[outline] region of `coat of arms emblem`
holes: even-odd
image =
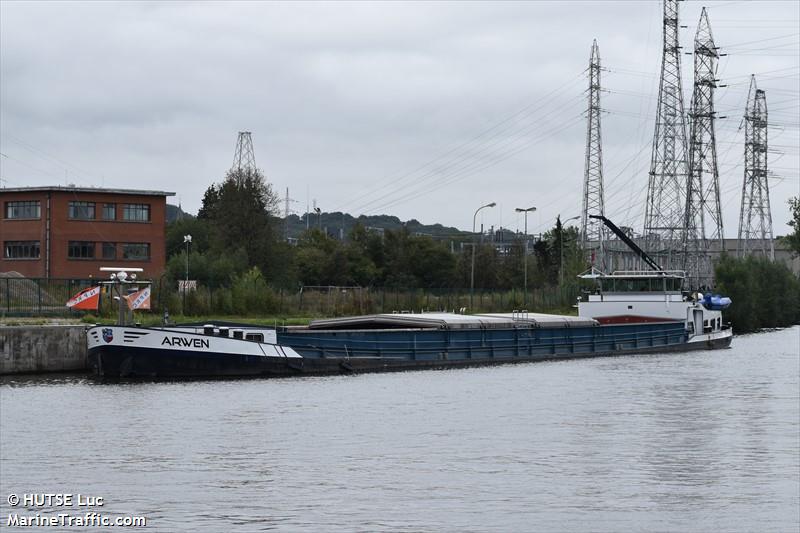
[[[108,343],[112,341],[113,339],[113,330],[110,328],[103,328],[102,333],[103,340]]]

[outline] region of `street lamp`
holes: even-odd
[[[563,285],[563,231],[565,223],[573,220],[577,220],[581,218],[581,216],[574,216],[563,221],[561,225],[560,236],[559,235],[560,245],[560,253],[559,276],[559,285]]]
[[[321,232],[321,208],[317,207],[313,207],[314,211],[317,213],[318,217],[318,228]]]
[[[516,212],[524,212],[524,289],[523,304],[527,306],[527,262],[528,250],[527,227],[527,214],[530,212],[535,212],[537,207],[531,207],[527,208],[515,208]]]
[[[471,295],[471,298],[474,291],[474,282],[475,260],[475,254],[476,242],[473,242],[472,250],[471,265],[470,297]],[[490,203],[482,206],[477,209],[473,217],[473,238],[475,241],[476,225],[476,218],[479,211],[485,208],[491,208],[496,206],[495,201]],[[470,304],[472,307],[472,300]]]
[[[186,294],[188,286],[189,274],[189,247],[193,237],[189,234],[184,235],[184,242],[186,246],[186,252],[185,275],[185,281],[183,289],[182,313],[185,317],[186,303]]]

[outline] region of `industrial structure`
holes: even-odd
[[[724,247],[724,237],[716,147],[714,93],[718,81],[715,77],[719,52],[714,42],[706,11],[703,7],[694,40],[694,79],[690,113],[689,174],[687,182],[684,249],[685,267],[690,284],[695,287],[708,287],[713,285],[713,267],[708,250],[713,240],[716,248]]]
[[[251,173],[255,173],[257,169],[256,165],[251,132],[246,131],[239,132],[232,166],[231,170],[236,173],[237,181],[242,179],[242,177]]]
[[[591,51],[590,64],[588,69],[589,81],[587,119],[586,154],[581,223],[580,231],[582,247],[589,255],[592,264],[602,271],[606,268],[604,249],[604,226],[596,219],[590,218],[589,215],[604,215],[604,203],[601,132],[600,81],[601,66],[597,41],[594,39]]]
[[[663,0],[663,47],[657,111],[653,140],[641,246],[665,270],[685,270],[688,288],[706,288],[714,286],[714,262],[727,251],[742,257],[753,253],[775,261],[769,193],[767,158],[768,149],[767,136],[768,121],[765,92],[757,88],[753,75],[744,119],[745,131],[744,177],[738,239],[725,239],[721,200],[721,189],[717,154],[716,121],[719,117],[715,108],[715,89],[722,86],[716,76],[720,52],[714,41],[707,10],[703,7],[694,38],[694,80],[689,113],[684,111],[679,38],[678,0]],[[603,215],[602,153],[600,127],[600,64],[597,45],[594,41],[589,71],[590,83],[581,235],[583,247],[594,259],[596,250],[602,259],[592,264],[601,270],[643,268],[639,258],[631,255],[618,239],[599,233],[592,225],[591,215]],[[622,228],[630,238],[634,238],[633,228]]]
[[[757,87],[754,74],[751,80],[744,120],[745,124],[744,175],[738,235],[739,245],[738,254],[740,258],[754,253],[774,261],[774,250],[772,220],[769,195],[767,157],[768,149],[768,116],[765,92]]]
[[[664,0],[663,13],[663,38],[662,61],[655,129],[653,141],[643,229],[646,250],[664,269],[681,269],[685,265],[682,257],[688,171],[686,126],[682,87],[679,38],[678,0]]]

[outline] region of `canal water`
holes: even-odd
[[[51,516],[65,511],[61,506],[9,505],[7,496],[48,493],[103,497],[103,506],[68,508],[66,512],[81,516],[89,509],[108,516],[145,516],[148,531],[587,531],[760,531],[797,532],[800,522],[800,326],[789,329],[736,337],[730,350],[524,364],[501,367],[318,378],[123,384],[99,384],[83,377],[6,378],[0,386],[0,493],[4,529],[10,514]],[[64,531],[86,531],[92,528],[60,527]]]

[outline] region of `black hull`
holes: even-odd
[[[337,357],[321,358],[304,357],[300,358],[266,357],[212,353],[205,352],[150,349],[140,349],[124,346],[105,346],[89,350],[89,363],[92,373],[102,378],[149,379],[247,377],[280,377],[304,375],[324,375],[433,369],[457,368],[554,360],[616,356],[629,354],[662,353],[727,348],[733,339],[729,336],[711,341],[614,350],[614,351],[551,354],[529,356],[499,356],[487,358],[461,359],[448,360],[445,353],[442,358],[434,360],[418,360],[410,358],[361,357],[341,358]]]

